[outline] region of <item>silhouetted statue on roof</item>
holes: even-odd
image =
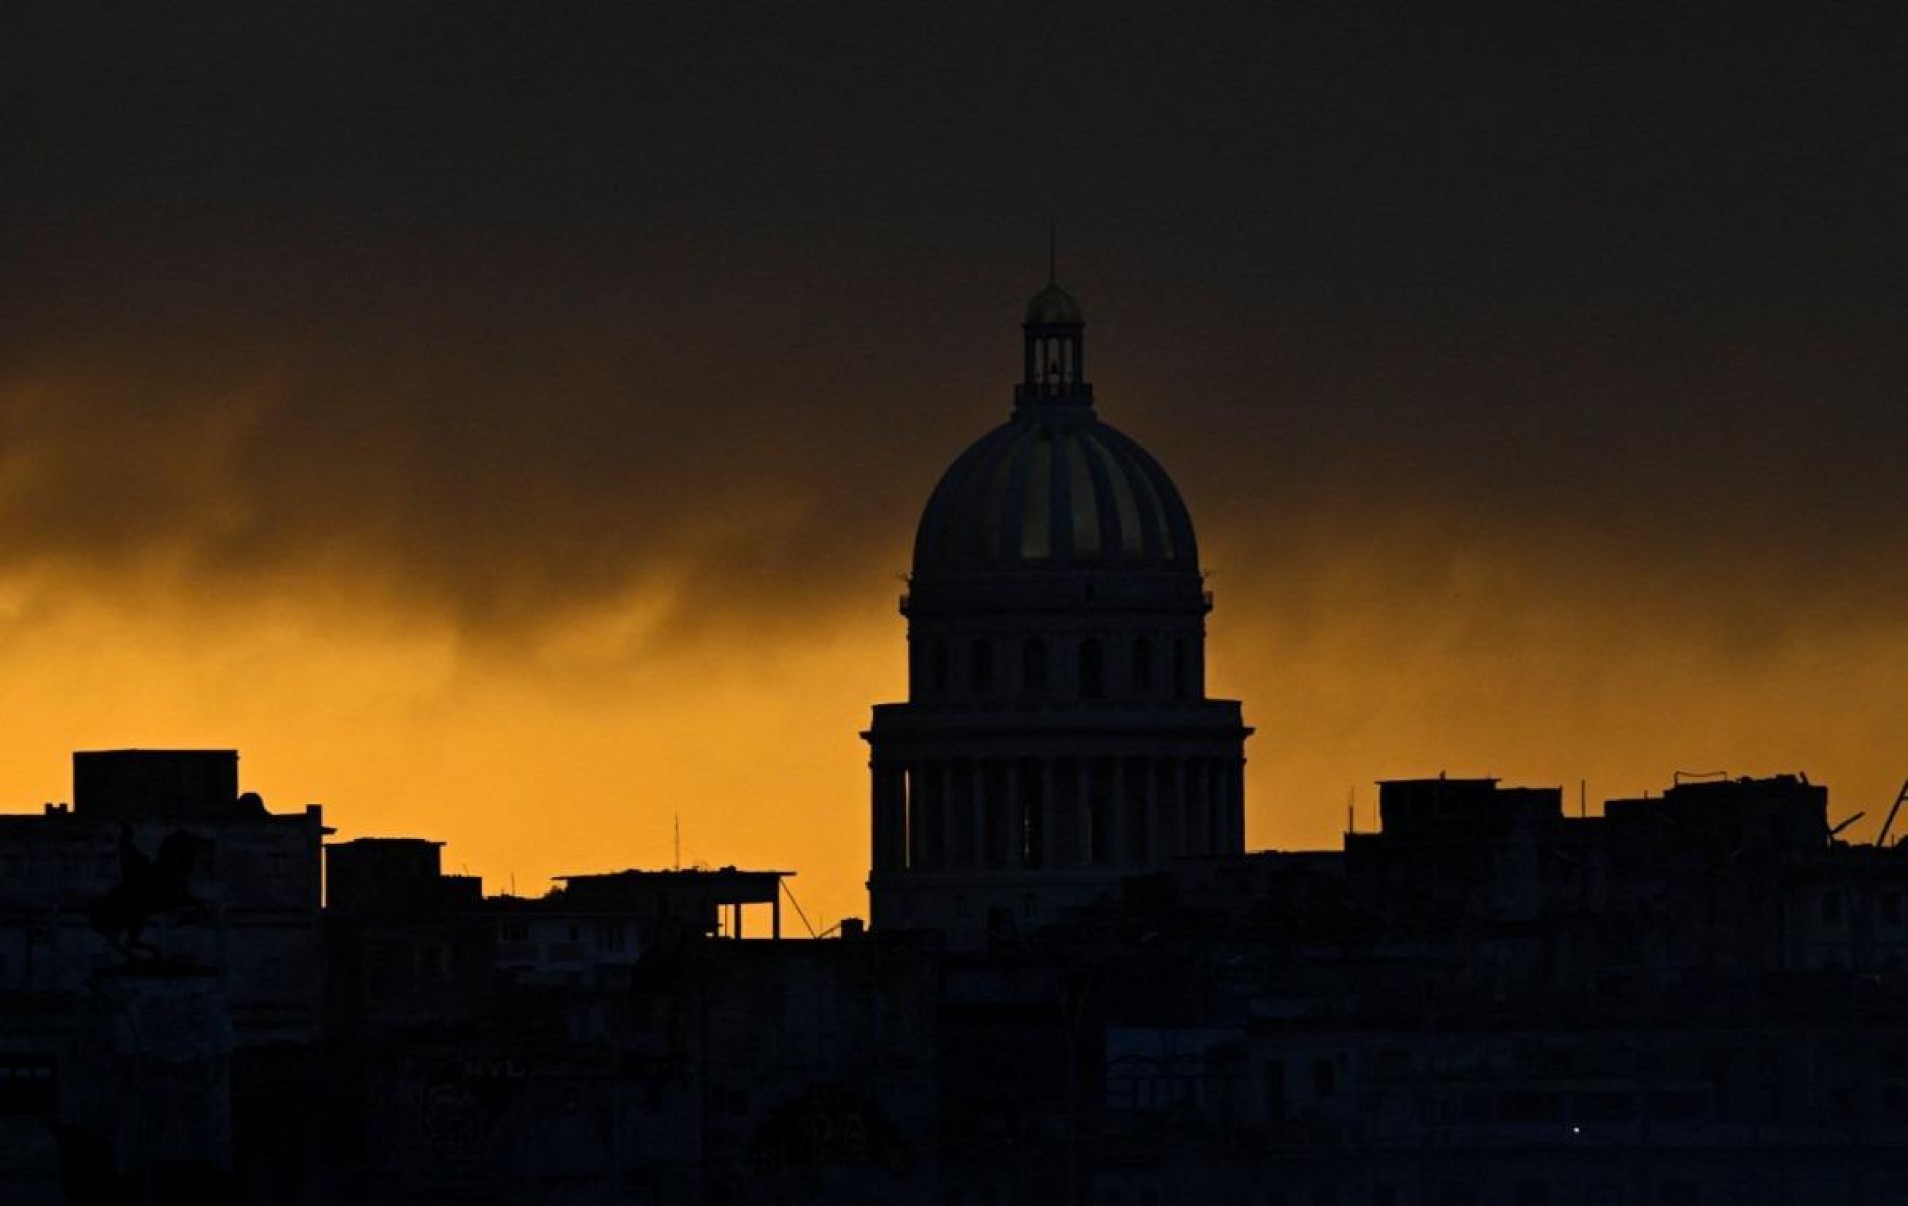
[[[162,955],[158,947],[142,939],[143,930],[154,916],[202,908],[202,903],[186,888],[194,862],[200,839],[179,830],[168,834],[162,841],[156,858],[148,858],[137,846],[131,824],[122,822],[119,841],[120,882],[88,905],[90,925],[130,962],[142,954],[154,960]]]

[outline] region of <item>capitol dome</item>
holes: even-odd
[[[932,493],[916,534],[913,570],[916,579],[1038,568],[1197,571],[1194,531],[1186,508],[1168,475],[1137,442],[1095,418],[1090,409],[1022,403],[1012,419],[985,435],[955,460]]]
[[[917,583],[1028,570],[1198,572],[1196,545],[1188,512],[1169,476],[1137,442],[1097,420],[1085,372],[1083,315],[1076,300],[1051,279],[1028,303],[1023,321],[1025,374],[1015,390],[1015,410],[1009,421],[983,436],[954,461],[933,490],[917,530],[912,577]]]
[[[973,442],[942,474],[919,521],[908,589],[898,602],[907,623],[908,698],[875,706],[870,726],[871,822],[870,904],[876,929],[936,930],[951,944],[981,946],[1117,894],[1124,879],[1165,870],[1180,858],[1237,855],[1244,848],[1244,726],[1238,702],[1205,695],[1205,620],[1210,610],[1188,510],[1167,473],[1136,441],[1099,421],[1085,369],[1084,323],[1078,303],[1051,278],[1023,312],[1023,370],[1010,419]]]

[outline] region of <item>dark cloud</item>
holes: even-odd
[[[1064,275],[1086,301],[1104,414],[1162,453],[1239,588],[1257,596],[1352,551],[1387,561],[1386,590],[1436,589],[1440,567],[1481,550],[1544,574],[1727,609],[1741,632],[1773,633],[1800,599],[1858,616],[1908,584],[1895,549],[1908,529],[1900,237],[1904,163],[1881,5],[1811,28],[1657,15],[1632,25],[1586,12],[1491,21],[1358,4],[1316,13],[974,4],[929,20],[901,6],[283,5],[142,13],[65,3],[11,9],[3,50],[6,297],[0,300],[0,566],[47,561],[107,579],[154,559],[219,591],[314,580],[511,633],[659,580],[679,593],[682,624],[857,607],[903,566],[913,515],[942,464],[1006,410],[1019,298],[1037,282],[1046,218],[1061,216]]]

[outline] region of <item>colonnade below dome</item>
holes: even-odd
[[[1165,866],[1172,858],[1240,852],[1244,848],[1242,759],[1236,756],[1191,756],[1156,754],[1111,754],[1078,756],[924,758],[903,763],[876,763],[873,773],[873,872],[1104,870],[1130,874]]]

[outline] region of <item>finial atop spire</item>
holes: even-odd
[[[1057,284],[1057,223],[1050,219],[1049,230],[1049,285]]]

